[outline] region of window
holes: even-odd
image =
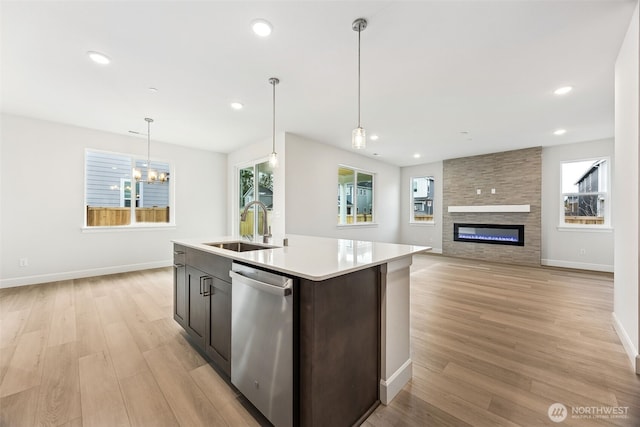
[[[268,162],[264,162],[239,169],[239,189],[238,193],[239,197],[239,216],[243,211],[245,206],[255,200],[257,200],[264,204],[267,209],[267,223],[271,224],[273,208],[274,184],[274,171]],[[245,220],[239,219],[239,233],[241,236],[254,235],[262,235],[263,231],[264,211],[257,205],[253,205],[248,211]],[[257,195],[255,190],[257,188]]]
[[[343,166],[340,166],[338,172],[338,225],[369,223],[374,221],[373,203],[374,195],[374,174]]]
[[[561,216],[560,226],[598,226],[609,225],[609,214],[610,210],[608,182],[609,178],[608,158],[576,161],[562,163],[561,168],[562,191]]]
[[[152,183],[147,182],[147,162],[127,155],[87,150],[85,157],[85,199],[86,215],[85,226],[90,227],[121,226],[138,225],[148,223],[170,223],[170,181],[156,181]],[[169,176],[171,166],[167,163],[152,161],[149,168],[158,172],[158,176]],[[132,179],[132,173],[134,168],[140,171],[142,176],[139,180]]]
[[[426,176],[424,177],[415,177],[411,179],[411,204],[410,223],[434,223],[434,177],[430,176]]]

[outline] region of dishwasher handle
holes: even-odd
[[[270,293],[279,296],[285,297],[291,295],[292,291],[291,287],[292,279],[287,279],[283,287],[273,285],[263,282],[254,279],[238,273],[234,271],[229,271],[229,274],[232,279],[236,280],[241,283],[252,287],[258,290]]]

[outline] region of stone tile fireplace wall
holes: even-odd
[[[540,265],[541,253],[541,181],[542,147],[526,149],[447,160],[443,161],[443,254],[451,256],[526,265]],[[458,242],[453,240],[454,223],[487,224],[523,224],[525,228],[525,246],[506,246],[482,243]],[[507,205],[526,205],[530,205],[530,213],[448,213],[448,206]],[[482,194],[476,194],[479,188]]]

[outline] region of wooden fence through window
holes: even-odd
[[[131,208],[125,207],[97,207],[87,206],[87,226],[119,226],[131,224]],[[145,207],[141,208],[135,208],[136,223],[168,223],[170,218],[169,213],[169,207]]]

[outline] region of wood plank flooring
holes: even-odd
[[[640,378],[634,374],[612,325],[613,280],[611,275],[546,268],[519,267],[449,258],[435,255],[416,255],[412,269],[411,300],[413,378],[389,406],[379,406],[363,425],[367,427],[398,426],[525,426],[548,425],[589,426],[640,426]],[[191,347],[182,329],[172,320],[172,273],[169,268],[0,290],[0,426],[98,426],[267,426],[265,419]],[[625,418],[585,418],[585,409],[628,407]],[[552,423],[546,412],[554,402],[564,403],[570,414],[563,423]],[[582,419],[571,414],[572,408],[582,408]]]

